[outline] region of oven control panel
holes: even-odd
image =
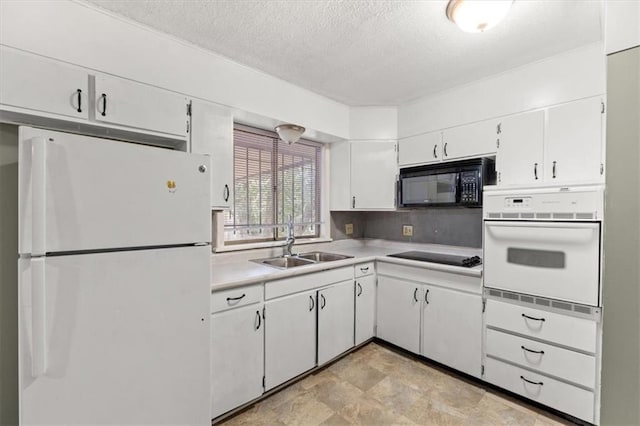
[[[531,197],[505,197],[505,207],[510,209],[514,208],[519,209],[517,208],[525,209],[530,208],[531,204]]]

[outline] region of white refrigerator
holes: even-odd
[[[210,223],[210,174],[208,157],[148,146],[24,127],[19,128],[19,265],[19,414],[21,424],[210,425],[209,371]]]

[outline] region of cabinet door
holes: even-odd
[[[499,144],[496,161],[496,166],[498,173],[498,185],[534,184],[541,182],[544,176],[543,165],[544,128],[545,112],[541,110],[509,117],[503,120],[500,125]]]
[[[330,144],[330,210],[348,210],[352,208],[350,165],[350,142],[338,142]]]
[[[384,276],[378,276],[377,308],[377,337],[415,353],[420,353],[420,327],[421,307],[423,290],[422,285]]]
[[[350,165],[352,207],[357,209],[378,208],[395,208],[395,200],[397,165],[396,154],[396,141],[371,141],[369,142],[351,142]]]
[[[431,133],[423,134],[399,140],[398,143],[398,160],[399,166],[406,166],[414,164],[421,164],[441,161],[442,154],[441,147],[442,132],[433,132]]]
[[[53,61],[2,47],[0,51],[0,104],[12,107],[24,108],[36,112],[42,112],[62,115],[77,118],[88,119],[88,75],[85,71]]]
[[[354,346],[354,302],[353,281],[349,280],[318,291],[318,365],[324,364]]]
[[[375,275],[363,276],[365,277],[356,278],[355,283],[355,345],[358,345],[371,338],[375,335],[374,329],[375,325],[376,279]]]
[[[212,315],[211,320],[211,375],[212,419],[234,408],[260,396],[263,392],[262,381],[264,370],[264,322],[262,318],[262,303],[250,306],[236,309]]]
[[[229,208],[233,202],[233,146],[233,118],[230,111],[210,103],[201,101],[193,100],[191,112],[191,151],[195,153],[210,155],[212,184],[211,189],[211,208]]]
[[[424,296],[422,328],[422,354],[426,357],[476,377],[480,377],[481,367],[482,300],[481,296],[437,287],[426,286]]]
[[[604,177],[601,173],[602,151],[602,105],[600,96],[570,103],[549,109],[548,113],[547,134],[545,146],[545,179],[546,183],[602,182]]]
[[[291,379],[316,366],[316,290],[308,292],[302,293],[273,300],[266,303],[265,316],[265,390],[268,390]]]
[[[443,159],[446,160],[467,157],[474,157],[490,155],[494,154],[497,149],[497,120],[486,120],[481,122],[453,128],[443,131],[442,146]]]
[[[109,76],[99,75],[95,77],[95,86],[93,110],[96,121],[169,134],[184,137],[187,133],[188,122],[187,118],[187,101],[185,97],[171,92],[127,80]]]

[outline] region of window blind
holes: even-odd
[[[234,128],[234,198],[232,208],[225,213],[225,241],[232,243],[275,240],[286,238],[286,225],[291,217],[294,224],[294,236],[299,237],[314,237],[319,235],[320,199],[320,179],[321,145],[304,139],[291,145],[280,140],[275,133],[243,127]]]

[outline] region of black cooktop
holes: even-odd
[[[405,252],[387,255],[393,257],[428,262],[467,267],[473,267],[482,263],[481,258],[477,256],[470,257],[437,253],[417,251],[409,251]]]

